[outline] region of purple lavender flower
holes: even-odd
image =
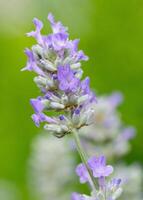
[[[87,161],[89,167],[93,173],[93,175],[95,178],[99,178],[100,179],[99,181],[103,183],[103,179],[101,178],[109,176],[113,171],[113,167],[109,165],[106,165],[106,160],[104,156],[94,157],[96,156],[92,157],[88,160],[88,163]],[[89,176],[87,170],[87,169],[84,164],[83,165],[82,163],[77,166],[76,171],[77,174],[80,178],[80,182],[83,183],[88,182],[89,180]]]
[[[109,165],[106,166],[106,158],[104,156],[94,157],[96,156],[92,157],[88,160],[88,164],[93,173],[93,176],[96,178],[105,177],[110,175],[113,171],[113,167]]]
[[[82,163],[78,165],[76,169],[76,173],[80,178],[80,182],[83,183],[90,181],[89,180],[89,175],[86,168],[84,164],[82,164]]]
[[[44,108],[44,106],[41,101],[41,100],[37,98],[38,99],[31,99],[30,102],[36,113],[42,112]]]
[[[33,71],[42,76],[44,76],[44,72],[36,65],[35,59],[32,51],[27,48],[25,51],[25,53],[28,57],[28,59],[26,67],[22,69],[22,71],[26,70],[31,71]]]
[[[78,51],[78,45],[80,40],[78,39],[74,39],[76,40],[70,41],[69,40],[68,45],[69,49],[71,49],[73,54]]]
[[[88,102],[96,102],[96,98],[94,93],[90,90],[90,79],[91,78],[87,77],[81,82],[81,89],[84,95],[88,95],[89,99],[88,97]]]
[[[81,83],[81,89],[82,89],[84,94],[89,94],[90,93],[90,89],[89,85],[90,81],[89,77],[86,77]]]
[[[49,117],[46,115],[42,113],[36,113],[38,114],[34,114],[33,113],[32,118],[36,126],[39,127],[41,122],[55,123],[56,123],[56,121],[50,117]]]
[[[72,70],[71,70],[69,65],[65,66],[62,66],[58,67],[58,72],[57,76],[58,74],[59,87],[62,91],[69,92],[75,92],[77,89],[79,85],[79,79],[75,77],[75,76]]]
[[[59,33],[65,33],[63,34],[67,33],[68,28],[63,26],[61,22],[55,22],[54,16],[51,14],[53,13],[49,13],[48,15],[48,19],[50,22],[52,27],[53,33],[56,33],[54,34]]]
[[[26,36],[33,37],[37,40],[38,43],[42,45],[43,43],[43,37],[41,35],[41,30],[43,27],[43,23],[39,20],[36,18],[35,19],[34,17],[33,22],[36,28],[36,30],[26,34],[28,35]]]
[[[87,61],[88,60],[88,56],[86,56],[82,50],[78,52],[76,57],[76,61],[84,60]]]
[[[52,35],[50,39],[51,41],[51,45],[54,50],[58,52],[61,52],[59,51],[63,52],[63,54],[59,54],[62,55],[64,54],[64,51],[61,50],[65,50],[63,49],[67,48],[67,44],[68,36],[62,33],[58,33],[53,35]]]

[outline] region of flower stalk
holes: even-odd
[[[73,132],[74,139],[76,144],[77,150],[81,159],[87,170],[88,171],[90,184],[92,188],[93,191],[96,191],[96,185],[97,185],[91,171],[88,166],[87,161],[86,155],[81,143],[80,140],[78,133],[79,132],[75,129]]]

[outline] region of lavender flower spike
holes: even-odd
[[[34,81],[42,93],[42,97],[35,99],[31,99],[31,105],[33,106],[35,113],[32,118],[36,125],[39,126],[41,122],[45,122],[44,129],[58,137],[61,137],[65,135],[73,132],[76,128],[77,130],[84,126],[91,124],[94,113],[92,108],[95,101],[95,97],[94,93],[90,90],[89,83],[89,78],[85,78],[85,80],[81,81],[82,75],[82,70],[80,61],[87,60],[87,55],[86,57],[82,50],[78,50],[78,44],[79,40],[75,39],[73,41],[69,39],[68,29],[63,26],[61,22],[56,22],[53,15],[51,13],[47,16],[52,28],[52,33],[48,35],[42,35],[41,30],[43,27],[43,23],[35,17],[33,21],[36,28],[36,30],[26,34],[35,38],[38,43],[30,49],[26,49],[25,53],[28,57],[28,61],[26,67],[21,70],[33,71],[37,74]],[[47,113],[49,111],[54,111],[55,115],[49,120]],[[62,114],[65,116],[63,120],[58,116]],[[80,111],[76,114],[78,109]]]

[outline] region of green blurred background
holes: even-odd
[[[129,162],[136,161],[143,162],[143,95],[143,0],[49,0],[0,0],[0,89],[1,93],[0,104],[0,139],[0,179],[5,179],[14,182],[22,194],[22,200],[28,200],[28,190],[26,184],[26,169],[27,161],[30,151],[30,144],[34,136],[38,134],[39,130],[34,125],[30,117],[33,111],[29,103],[29,99],[38,95],[38,90],[32,80],[34,74],[26,72],[19,72],[26,62],[26,57],[23,52],[24,48],[29,46],[35,42],[33,39],[26,38],[25,33],[34,28],[32,22],[33,17],[37,17],[44,21],[46,26],[44,31],[50,31],[48,22],[46,25],[46,18],[49,11],[55,15],[56,19],[60,20],[69,27],[71,38],[81,38],[80,46],[91,59],[86,63],[83,63],[85,74],[91,77],[91,85],[96,90],[97,95],[111,92],[117,90],[121,91],[124,95],[124,103],[120,108],[122,113],[122,117],[126,124],[134,125],[137,129],[137,138],[132,142],[133,150],[125,159]]]

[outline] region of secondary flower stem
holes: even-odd
[[[87,164],[87,161],[85,153],[80,141],[80,139],[78,135],[78,133],[75,129],[73,132],[73,133],[77,149],[78,152],[82,161],[86,168],[89,174],[90,180],[90,184],[94,192],[95,190],[96,192],[96,183],[92,174],[92,173]]]

